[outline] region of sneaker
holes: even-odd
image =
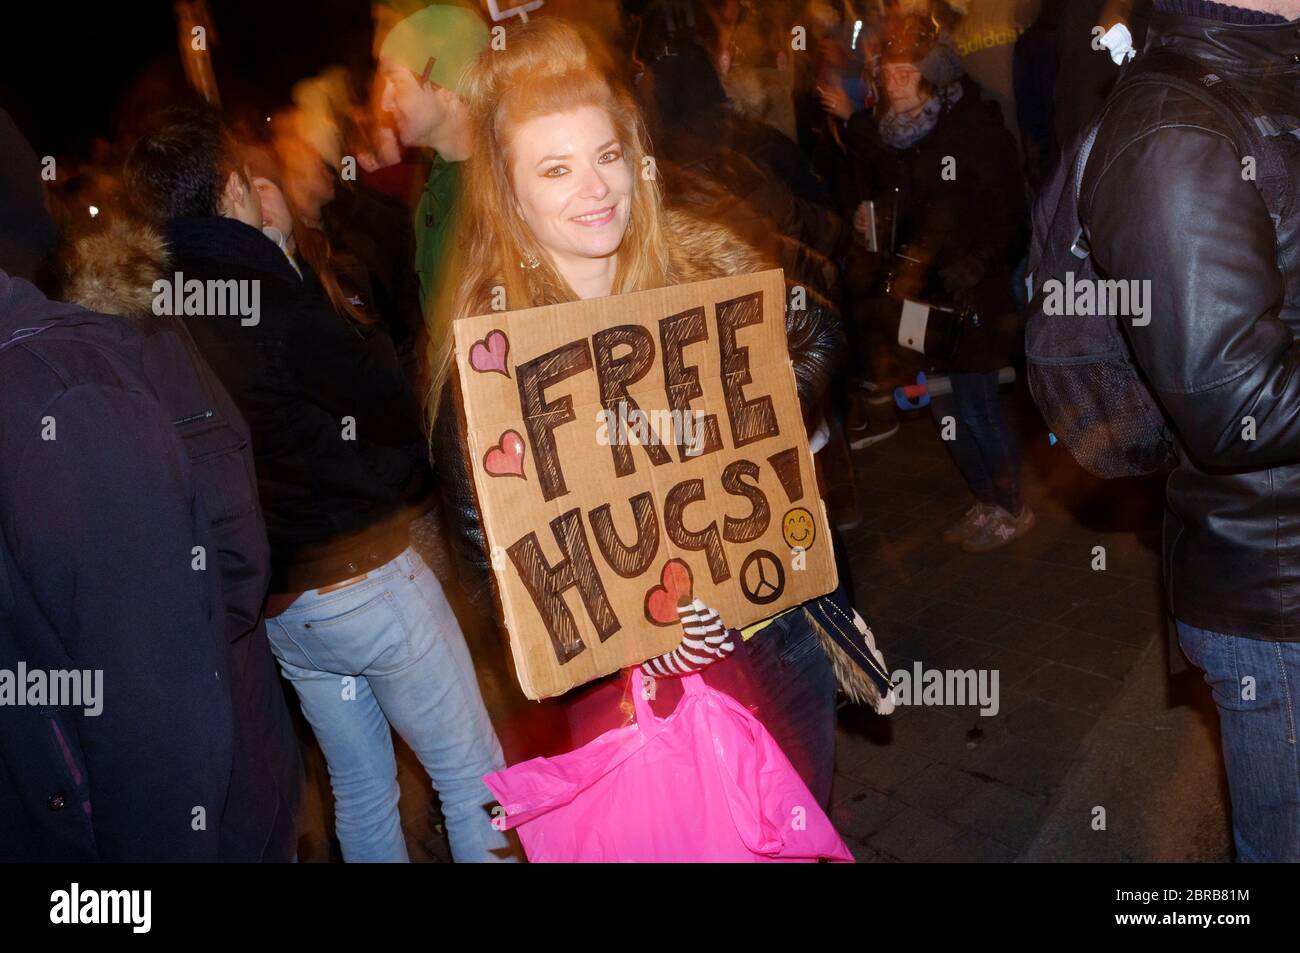
[[[961,545],[963,550],[970,553],[986,552],[1006,545],[1030,531],[1036,523],[1036,517],[1026,504],[1018,517],[997,506],[993,515],[977,533],[963,541]]]
[[[891,409],[869,406],[869,401],[861,399],[863,395],[859,392],[859,399],[852,404],[846,421],[845,432],[851,449],[859,450],[884,440],[898,432],[899,428],[899,418]]]
[[[959,543],[971,537],[981,530],[992,517],[997,508],[978,501],[969,508],[959,521],[948,528],[942,535],[943,541],[947,543]]]
[[[890,404],[893,399],[891,390],[872,381],[864,380],[858,382],[859,389],[864,392],[865,401],[870,405],[879,406]]]
[[[852,450],[859,450],[870,446],[891,437],[899,431],[900,427],[899,423],[896,419],[889,421],[886,425],[874,424],[869,419],[848,428],[849,445]]]

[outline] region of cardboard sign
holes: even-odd
[[[675,648],[683,636],[675,607],[696,597],[718,610],[726,626],[741,628],[834,589],[837,577],[826,516],[819,496],[785,337],[785,284],[779,270],[625,295],[463,319],[455,323],[456,362],[466,418],[469,459],[520,683],[529,699],[547,697]]]

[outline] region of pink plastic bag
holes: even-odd
[[[850,853],[782,751],[759,721],[732,697],[707,686],[697,674],[682,679],[685,692],[675,712],[664,720],[653,716],[634,669],[632,694],[637,722],[607,732],[585,746],[555,758],[535,758],[483,778],[504,808],[507,827],[515,827],[532,862],[686,862],[853,861]]]

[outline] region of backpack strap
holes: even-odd
[[[1083,179],[1087,163],[1101,127],[1101,123],[1109,109],[1110,103],[1108,102],[1092,125],[1081,145],[1075,161],[1072,179],[1074,201],[1077,215]],[[1086,260],[1091,252],[1082,222],[1080,221],[1078,231],[1070,247],[1070,253],[1080,260]]]
[[[1074,213],[1076,229],[1074,237],[1069,247],[1070,255],[1081,261],[1087,259],[1091,253],[1084,226],[1078,215],[1079,202],[1083,180],[1089,158],[1097,139],[1100,129],[1114,102],[1112,97],[1105,102],[1097,115],[1090,124],[1076,151],[1070,179],[1066,186],[1070,191]],[[1034,297],[1034,273],[1026,275],[1026,285],[1029,298]],[[1054,275],[1059,269],[1061,259],[1059,256],[1053,270]]]

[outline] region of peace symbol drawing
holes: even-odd
[[[740,573],[740,582],[742,591],[747,599],[756,605],[768,605],[781,597],[785,586],[785,571],[778,557],[770,551],[758,548],[749,554],[742,565]]]

